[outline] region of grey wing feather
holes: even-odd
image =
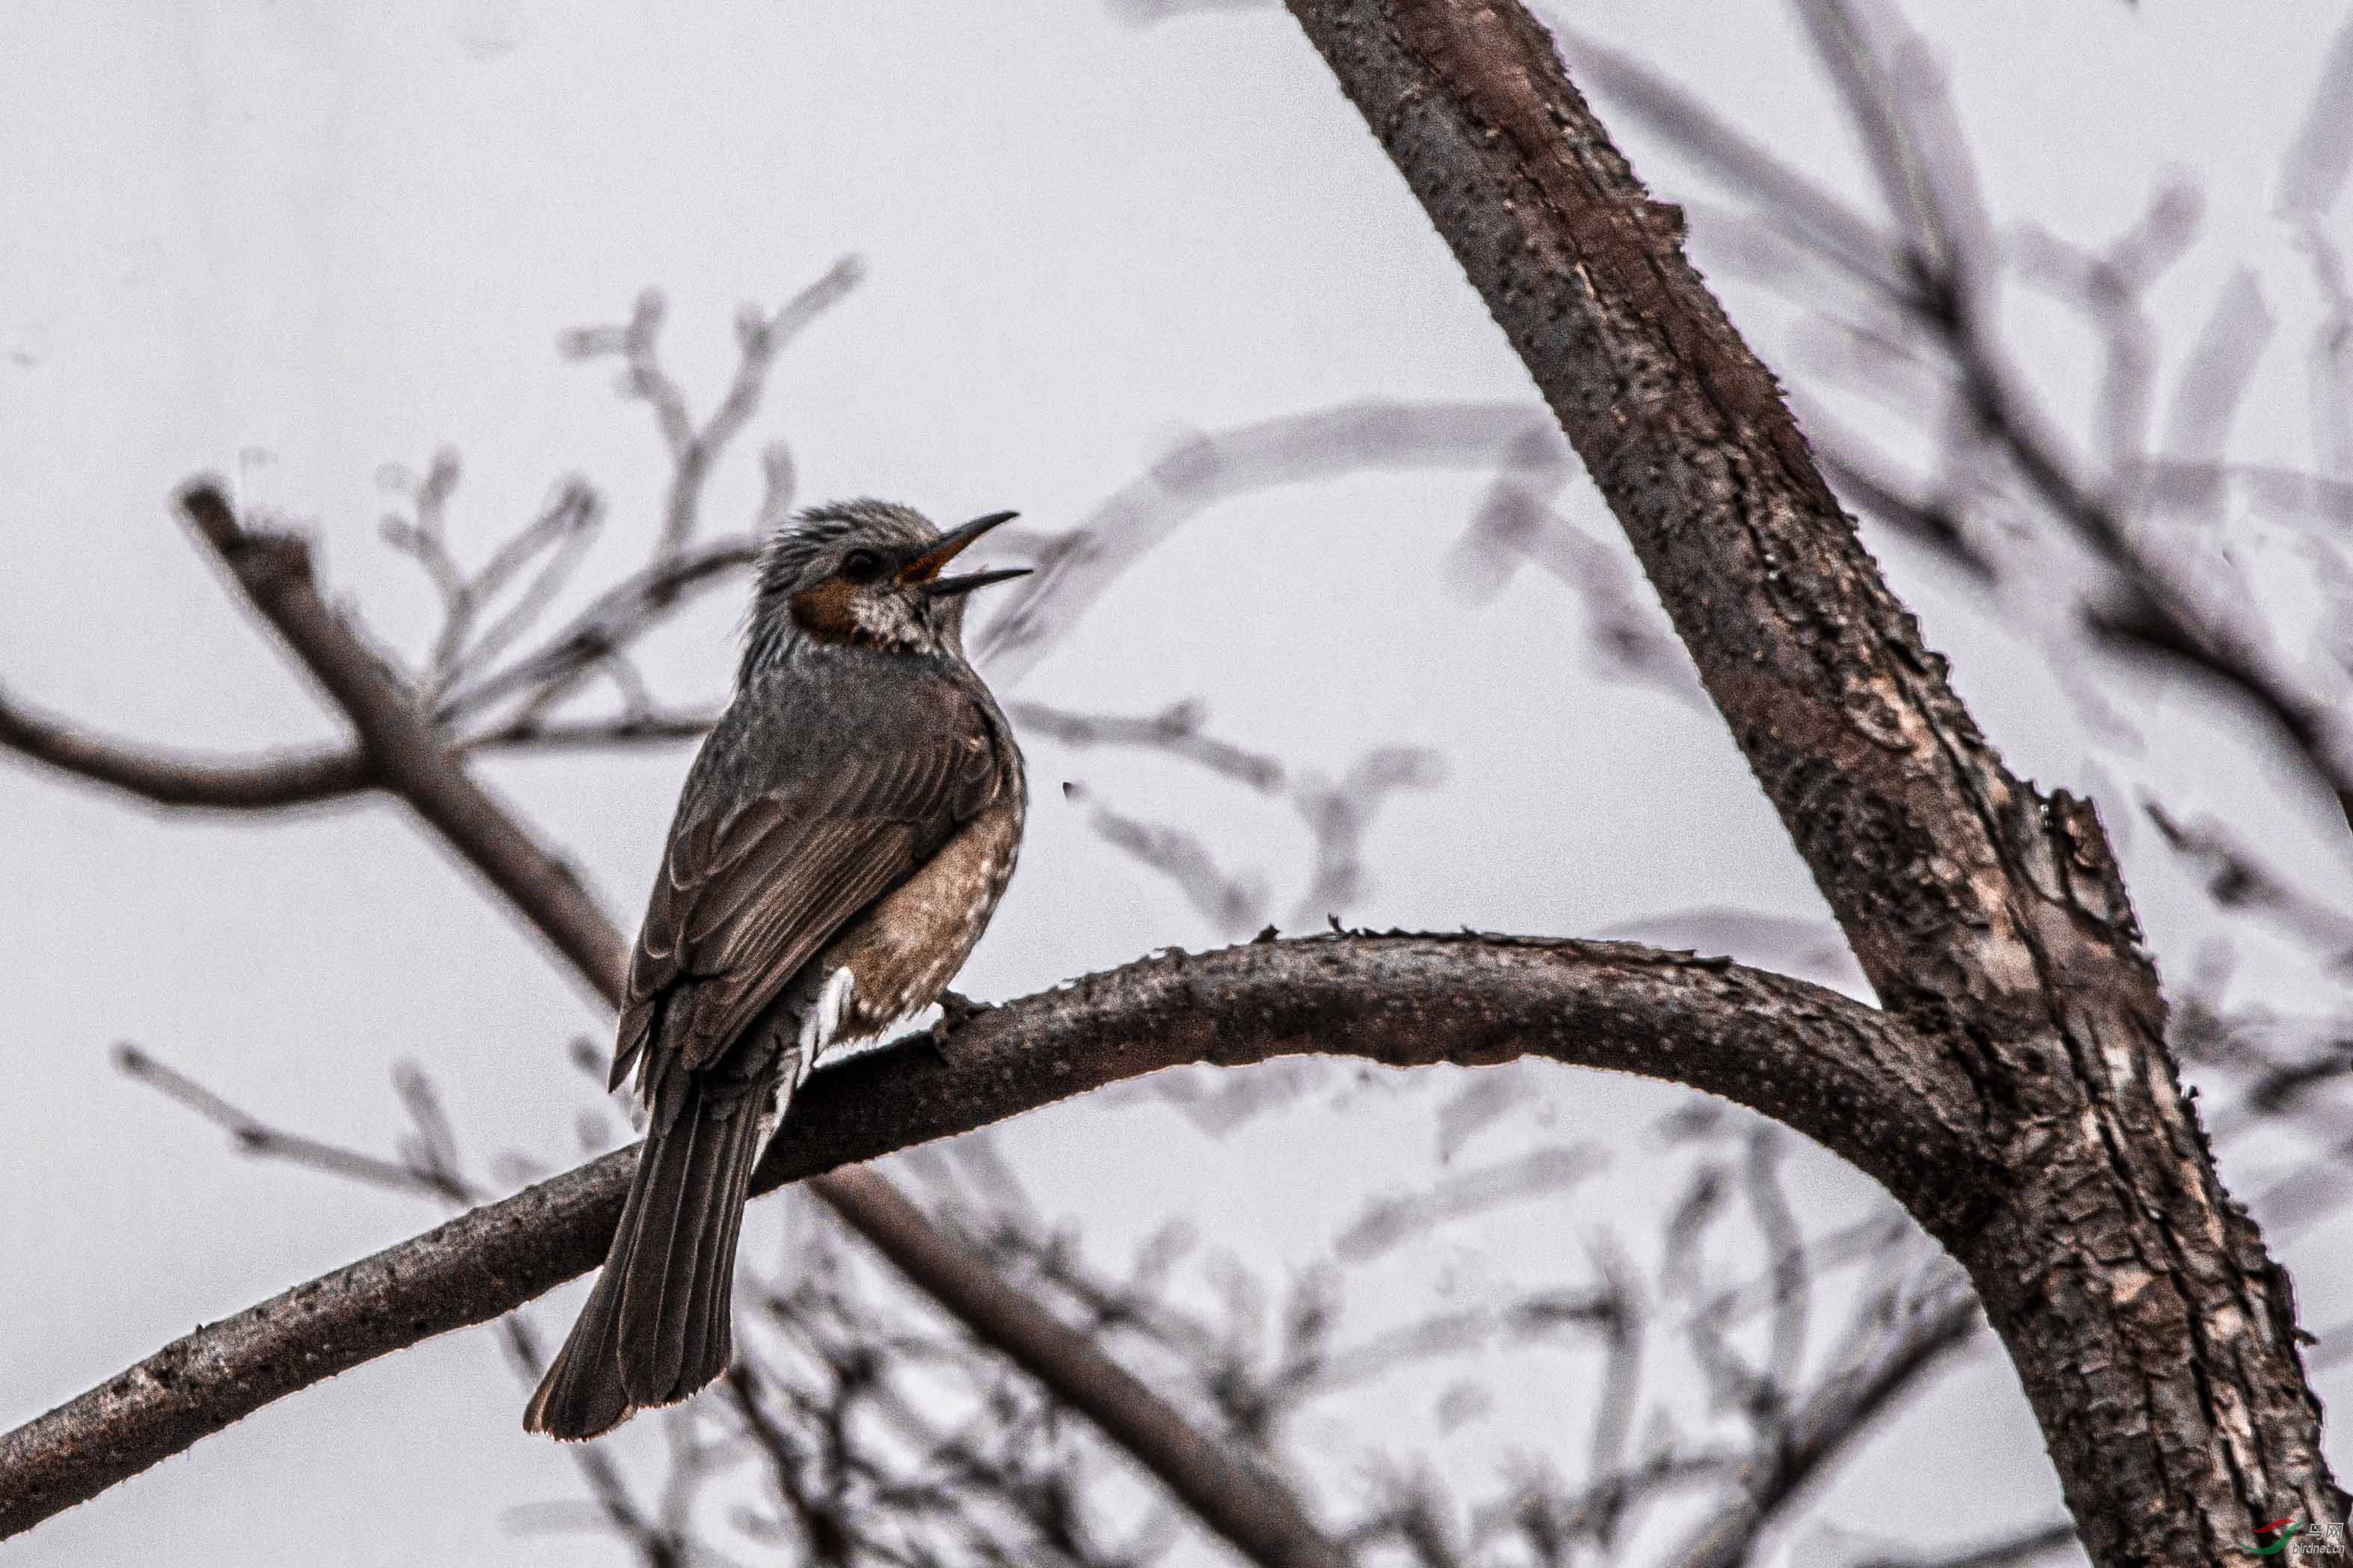
[[[723,1053],[801,967],[857,914],[913,872],[998,790],[1003,781],[987,716],[967,701],[954,711],[909,714],[910,722],[865,736],[870,744],[810,778],[807,769],[725,812],[681,819],[654,889],[630,969],[611,1081],[617,1088],[659,1032],[661,1053],[687,1068],[702,1068]]]

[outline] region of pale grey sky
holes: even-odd
[[[555,349],[565,329],[623,320],[643,287],[669,294],[668,358],[706,405],[727,371],[737,303],[779,300],[852,251],[867,281],[788,352],[752,436],[791,439],[806,499],[874,492],[952,518],[1007,506],[1060,528],[1136,474],[1173,437],[1361,398],[1530,400],[1526,377],[1328,74],[1280,12],[1213,13],[1141,31],[1087,4],[846,7],[733,0],[686,7],[472,0],[406,7],[209,2],[0,9],[0,683],[107,731],[186,748],[239,750],[330,736],[330,721],[179,533],[164,498],[194,470],[230,472],[248,504],[313,521],[329,579],[403,648],[429,636],[432,606],[412,571],[375,539],[379,468],[455,446],[466,461],[452,521],[479,552],[575,469],[608,493],[607,571],[642,549],[664,463],[645,411]],[[586,1095],[563,1048],[601,1016],[396,813],[374,805],[286,821],[165,820],[0,763],[0,1038],[12,1082],[0,1159],[0,1424],[34,1415],[188,1329],[421,1228],[423,1206],[233,1156],[218,1134],[112,1071],[107,1047],[133,1039],[241,1104],[321,1135],[382,1146],[392,1118],[388,1065],[413,1058],[440,1083],[472,1150],[562,1153]],[[1533,573],[1480,605],[1442,592],[1440,561],[1486,482],[1461,472],[1366,475],[1220,505],[1151,556],[1018,689],[1075,708],[1139,712],[1198,696],[1222,734],[1326,770],[1391,740],[1444,752],[1451,778],[1382,816],[1362,924],[1584,932],[1696,904],[1818,913],[1806,876],[1720,727],[1651,692],[1590,680],[1573,600]],[[2043,2],[1913,7],[1947,61],[1997,216],[2095,242],[2130,221],[2158,170],[2179,165],[2205,189],[2206,236],[2156,300],[2177,356],[2234,265],[2253,264],[2290,344],[2315,310],[2304,268],[2268,216],[2270,181],[2345,5]],[[79,1564],[619,1561],[617,1547],[508,1534],[503,1507],[578,1495],[565,1458],[518,1430],[521,1392],[480,1331],[435,1341],[273,1407],[18,1543],[10,1561]],[[1386,1182],[1397,1142],[1427,1140],[1431,1089],[1198,1144],[1166,1110],[1075,1108],[1029,1119],[1005,1136],[1043,1200],[1120,1258],[1171,1206],[1218,1218],[1219,1243],[1280,1277]],[[1053,786],[1083,778],[1134,815],[1185,818],[1293,891],[1302,842],[1277,810],[1155,763],[1038,743],[1023,870],[961,988],[1000,997],[1211,933],[1178,896],[1097,842]],[[1825,86],[1779,6],[1604,0],[1553,15],[1647,60],[1837,188],[1868,188]],[[1986,1352],[1839,1481],[1826,1510],[1856,1523],[1894,1508],[1931,1540],[2043,1517],[2056,1492],[2005,1367]],[[539,761],[492,769],[632,925],[686,752],[614,762]],[[1887,561],[2019,772],[2080,783],[2084,743],[2038,663],[1895,548]],[[1451,1445],[1448,1469],[1491,1478],[1500,1453],[1546,1446],[1579,1393],[1573,1365]],[[1669,1090],[1560,1072],[1523,1142],[1628,1125],[1675,1102]],[[1557,1249],[1657,1197],[1655,1174],[1624,1159],[1581,1211],[1526,1218],[1495,1246]],[[731,667],[732,601],[663,643],[650,672],[681,698],[716,694]],[[2265,369],[2239,435],[2250,454],[2304,458],[2300,372],[2291,353]],[[2143,765],[2197,750],[2201,785],[2225,800],[2263,772],[2215,752],[2204,710],[2178,702]],[[2081,342],[2037,330],[2032,374],[2069,407],[2086,383]],[[740,527],[758,496],[749,447],[712,489],[709,525]],[[1492,1262],[1473,1254],[1401,1266],[1400,1289],[1473,1289]],[[2336,1230],[2291,1248],[2309,1302],[2353,1294],[2327,1262]],[[2281,846],[2325,855],[2314,802],[2291,791],[2271,816]],[[1852,1211],[1864,1186],[1817,1156],[1805,1181],[1825,1214]],[[2163,951],[2179,887],[2141,884],[2144,913]],[[1672,195],[1683,172],[1630,130],[1636,165]],[[1564,505],[1606,539],[1609,522],[1580,479]]]

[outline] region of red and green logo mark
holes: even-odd
[[[2258,1527],[2255,1532],[2255,1543],[2248,1549],[2256,1556],[2268,1557],[2284,1552],[2290,1542],[2305,1527],[2290,1516]]]
[[[2257,1527],[2254,1542],[2242,1550],[2258,1558],[2278,1558],[2283,1562],[2308,1563],[2319,1558],[2341,1558],[2348,1555],[2348,1531],[2344,1525],[2309,1521],[2288,1516]]]

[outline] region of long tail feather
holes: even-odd
[[[678,1075],[676,1105],[658,1108],[605,1268],[577,1322],[526,1410],[524,1427],[563,1439],[589,1439],[615,1427],[637,1410],[682,1401],[723,1373],[732,1353],[731,1285],[742,1211],[760,1145],[760,1111],[767,1097],[730,1083],[723,1095],[708,1094],[695,1074]]]

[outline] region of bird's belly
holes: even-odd
[[[999,802],[980,814],[917,872],[878,902],[818,958],[818,973],[847,966],[856,981],[845,1035],[869,1037],[930,1005],[955,974],[981,935],[1012,874],[1018,847],[1022,814],[1018,800]]]

